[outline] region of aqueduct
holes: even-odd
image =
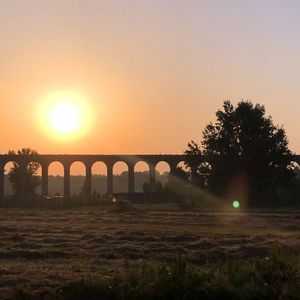
[[[95,163],[102,162],[106,165],[107,171],[107,193],[113,193],[113,167],[118,162],[124,162],[128,168],[128,193],[134,193],[134,167],[139,162],[145,162],[149,167],[149,181],[151,191],[155,191],[156,179],[156,165],[161,162],[165,162],[170,166],[170,174],[175,170],[179,163],[185,161],[185,155],[163,154],[159,155],[29,155],[0,155],[0,197],[4,197],[4,168],[7,163],[12,162],[16,162],[21,170],[24,174],[21,178],[21,190],[24,189],[24,179],[22,183],[22,177],[24,178],[27,165],[32,162],[35,162],[40,164],[42,171],[42,195],[47,196],[48,194],[48,173],[49,165],[54,162],[59,162],[63,165],[64,171],[64,196],[69,197],[71,193],[70,188],[70,168],[73,163],[77,162],[81,162],[84,164],[86,173],[86,191],[88,194],[92,192],[92,168]]]
[[[92,168],[95,163],[102,162],[106,165],[107,171],[107,193],[113,193],[113,166],[118,162],[124,162],[128,168],[128,193],[134,193],[134,167],[139,162],[144,162],[148,164],[149,168],[149,181],[151,191],[155,191],[156,181],[156,165],[162,161],[167,163],[170,168],[170,175],[174,172],[179,163],[186,161],[186,155],[170,154],[157,154],[155,155],[23,155],[0,155],[0,198],[4,196],[4,168],[7,163],[12,162],[16,162],[24,175],[21,178],[21,190],[25,188],[24,183],[25,174],[27,165],[32,162],[36,162],[40,164],[42,169],[42,195],[47,196],[48,194],[48,173],[49,165],[54,162],[59,162],[63,165],[64,171],[64,196],[69,197],[71,193],[70,188],[70,168],[73,163],[77,162],[81,162],[84,164],[86,172],[86,193],[92,193]],[[300,155],[294,155],[293,160],[295,162],[300,166]]]

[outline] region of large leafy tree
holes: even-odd
[[[206,186],[207,182],[207,178],[208,174],[207,173],[208,167],[207,162],[206,162],[199,145],[194,141],[192,139],[192,141],[188,143],[188,149],[184,151],[184,155],[185,153],[187,158],[185,162],[185,163],[189,170],[189,177],[192,182],[193,183],[203,188]]]
[[[36,189],[41,183],[37,173],[39,166],[38,162],[30,162],[26,167],[25,171],[24,186],[24,190],[22,190],[21,181],[21,168],[15,161],[12,167],[9,172],[9,179],[12,185],[13,190],[15,195],[20,196],[30,196],[35,194]],[[7,154],[14,155],[20,155],[24,156],[37,155],[36,151],[29,148],[23,148],[17,152],[10,150]]]
[[[197,144],[190,144],[186,153],[191,155],[192,149],[197,150],[199,158],[203,153],[206,164],[198,164],[198,175],[205,178],[209,189],[219,196],[237,198],[241,198],[241,200],[249,200],[250,204],[259,205],[274,203],[278,199],[279,191],[290,184],[294,175],[293,171],[289,168],[292,158],[292,154],[288,147],[288,142],[285,131],[282,127],[274,125],[272,118],[266,115],[264,106],[246,101],[240,101],[235,108],[230,101],[224,101],[223,105],[223,109],[217,111],[216,115],[217,121],[207,125],[203,132],[202,149],[202,154]]]

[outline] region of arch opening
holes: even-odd
[[[127,193],[128,191],[128,179],[129,181],[128,172],[128,166],[125,162],[121,161],[117,161],[113,166],[113,193]]]
[[[191,172],[190,168],[186,165],[184,161],[180,161],[176,166],[175,170],[173,171],[172,178],[174,178],[178,181],[190,181],[191,179]]]
[[[161,161],[157,163],[155,167],[156,173],[156,184],[159,189],[161,187],[159,186],[165,187],[169,180],[170,172],[170,166],[167,162],[163,161]]]
[[[294,172],[295,176],[299,181],[300,177],[300,162],[292,161],[289,166],[288,168],[292,170]]]
[[[84,163],[80,161],[76,161],[71,164],[70,169],[70,191],[72,196],[80,196],[86,193],[86,168]]]
[[[149,192],[150,190],[150,184],[149,173],[150,169],[149,164],[143,161],[140,161],[136,163],[134,167],[134,191],[138,193],[145,192]]]
[[[94,194],[98,194],[102,195],[107,193],[107,167],[105,163],[103,162],[95,162],[92,166],[92,193]]]
[[[64,190],[64,167],[62,163],[58,161],[54,161],[49,164],[48,169],[48,195],[51,196],[63,196]]]
[[[295,172],[299,172],[300,170],[300,162],[294,161],[292,161],[289,166],[289,168],[293,170]]]
[[[185,172],[188,173],[189,172],[189,168],[185,163],[184,161],[180,161],[176,166],[176,168],[180,168],[181,169]]]

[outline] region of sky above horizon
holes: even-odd
[[[182,153],[191,139],[200,142],[204,126],[215,119],[215,113],[222,105],[224,99],[231,99],[234,104],[243,99],[265,105],[267,114],[272,116],[275,124],[283,125],[286,130],[292,151],[300,154],[300,136],[299,132],[300,100],[299,80],[300,76],[300,30],[300,1],[255,0],[251,1],[230,0],[188,1],[168,0],[120,1],[67,0],[29,0],[25,1],[2,0],[0,4],[0,98],[1,104],[0,153],[5,153],[10,149],[29,147],[36,149],[40,153],[116,154],[123,153],[133,154],[152,153]],[[80,95],[90,113],[86,116],[90,126],[83,134],[73,139],[57,138],[41,129],[44,116],[38,109],[48,96],[59,91],[70,91]]]

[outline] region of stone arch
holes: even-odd
[[[158,161],[155,165],[155,168],[157,172],[161,173],[161,174],[165,172],[170,172],[171,168],[171,163],[167,161],[163,160]]]
[[[148,189],[150,189],[150,166],[148,162],[142,160],[137,162],[134,165],[134,191],[137,192],[144,192],[144,188],[147,190],[147,186],[143,187],[146,183],[148,185]]]
[[[128,192],[129,188],[128,189],[129,183],[129,177],[128,175],[129,171],[129,167],[128,163],[122,160],[121,160],[114,162],[112,167],[113,177],[113,193],[124,193]]]
[[[178,161],[176,165],[176,168],[178,168],[178,167],[187,172],[189,171],[189,169],[186,165],[184,160],[180,160],[182,161]]]
[[[65,167],[63,163],[63,162],[56,160],[55,161],[51,161],[48,165],[48,193],[46,194],[52,195],[63,196],[64,192],[64,171]]]
[[[70,191],[71,195],[78,195],[84,193],[85,189],[86,182],[87,166],[85,163],[79,160],[75,160],[77,161],[73,161],[70,165]]]
[[[101,161],[96,161],[92,164],[91,168],[92,174],[92,192],[94,193],[103,194],[107,193],[107,176],[108,170],[107,165],[105,162]]]
[[[297,159],[293,160],[292,160],[289,166],[291,167],[289,168],[296,170],[296,169],[300,169],[300,161],[297,161]]]
[[[161,183],[164,187],[167,182],[168,182],[170,173],[171,173],[171,165],[169,162],[162,160],[160,161],[158,161],[155,166],[156,177],[156,181]]]
[[[299,160],[296,158],[292,160],[288,167],[288,168],[292,170],[297,177],[300,176],[300,160]]]

